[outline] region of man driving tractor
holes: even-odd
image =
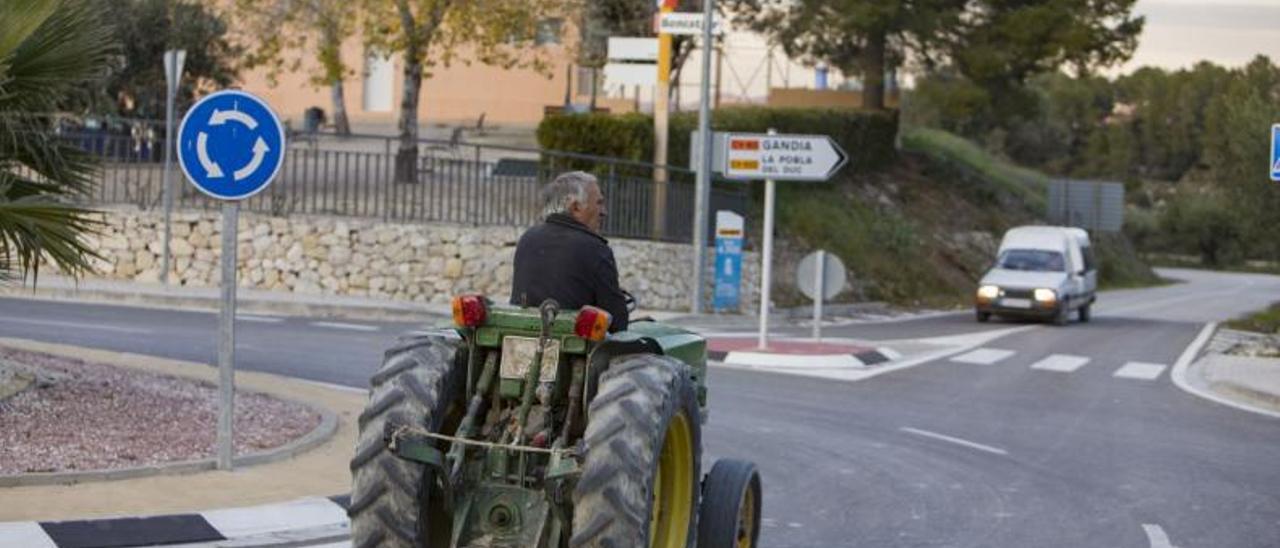
[[[526,231],[519,240],[515,253],[511,304],[533,307],[549,298],[554,299],[563,309],[578,309],[589,304],[603,309],[612,316],[611,333],[625,330],[628,325],[627,297],[619,284],[615,259],[607,240],[600,235],[601,226],[607,214],[604,197],[594,176],[581,170],[560,174],[544,190],[544,222]]]

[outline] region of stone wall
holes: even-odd
[[[446,304],[454,294],[477,291],[504,302],[509,295],[515,245],[523,227],[474,227],[434,224],[400,224],[358,219],[323,217],[274,217],[241,213],[238,232],[238,267],[241,287],[306,293],[360,296]],[[691,246],[636,240],[611,239],[624,288],[633,293],[643,308],[663,310],[687,310],[691,278]],[[163,230],[163,213],[121,209],[107,210],[103,232],[88,242],[105,257],[96,263],[98,276],[155,283],[160,279]],[[187,286],[216,286],[220,275],[221,221],[217,212],[176,212],[173,217],[171,282]],[[750,253],[744,257],[742,311],[752,312],[756,303],[758,258]]]

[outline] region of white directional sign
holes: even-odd
[[[658,14],[655,32],[676,35],[699,35],[703,34],[704,15],[700,13],[670,12]],[[723,19],[717,16],[713,18],[712,34],[719,35],[723,34]]]
[[[724,141],[724,174],[729,179],[768,179],[786,181],[826,181],[845,164],[848,155],[829,137],[820,135],[750,134],[730,133]]]

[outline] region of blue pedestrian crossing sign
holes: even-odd
[[[201,191],[216,199],[233,201],[246,199],[265,189],[276,176],[282,166],[285,147],[285,133],[277,116],[263,100],[251,94],[237,90],[224,90],[206,96],[190,108],[183,118],[177,136],[177,153],[181,168],[191,183]]]
[[[1280,181],[1280,124],[1274,124],[1271,129],[1270,177],[1272,181]]]

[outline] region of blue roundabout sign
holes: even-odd
[[[277,175],[282,165],[285,148],[285,132],[277,116],[263,100],[251,94],[236,90],[224,90],[206,96],[190,108],[183,118],[177,136],[177,155],[182,170],[193,185],[206,194],[217,199],[233,201],[246,199],[265,189]]]

